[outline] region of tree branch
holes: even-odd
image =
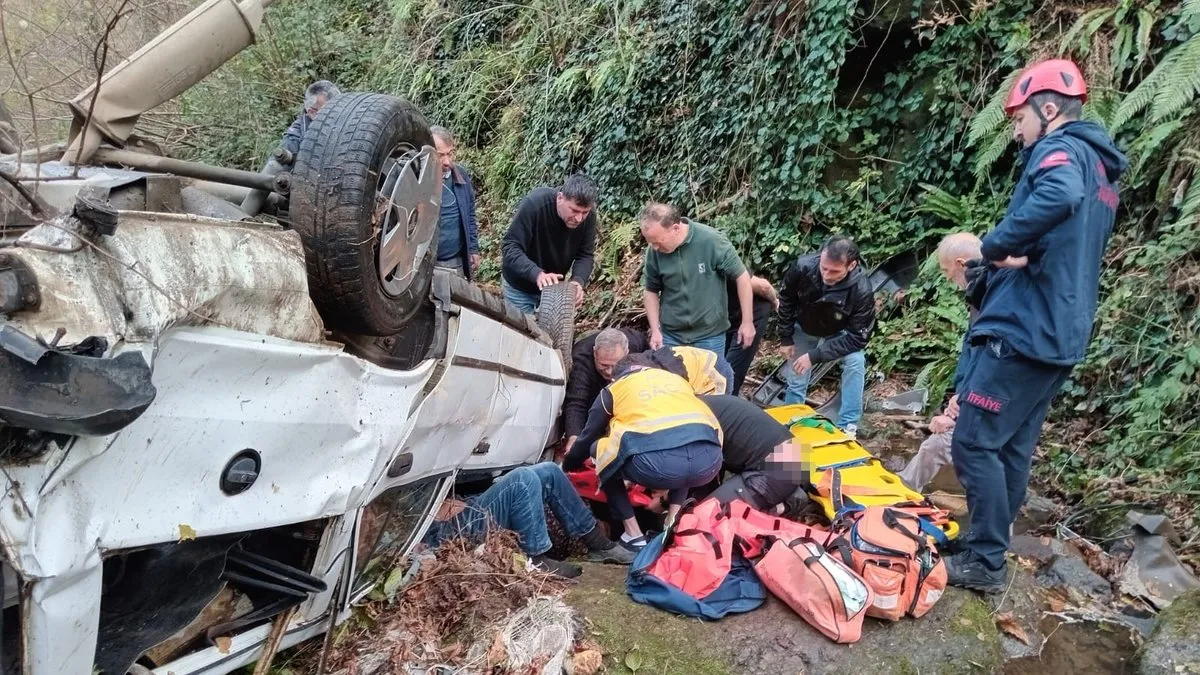
[[[109,49],[109,37],[125,13],[130,0],[123,0],[106,25],[103,33],[93,52],[93,62],[96,66],[96,78],[87,114],[82,127],[78,150],[75,160],[72,175],[77,177],[80,162],[86,143],[88,133],[104,75]]]

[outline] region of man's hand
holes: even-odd
[[[570,452],[577,439],[577,435],[572,435],[567,438],[564,449],[564,456]]]
[[[552,273],[542,272],[537,275],[536,283],[539,290],[544,289],[549,286],[562,281],[564,275]]]
[[[574,303],[576,307],[581,306],[584,298],[584,293],[582,285],[577,281],[572,280],[569,284],[573,287],[574,293]]]
[[[1010,256],[1002,260],[991,263],[996,267],[1003,268],[1018,269],[1026,266],[1028,262],[1028,257],[1024,256],[1016,257]]]
[[[812,368],[812,363],[809,354],[805,353],[795,360],[792,365],[794,372],[798,375],[803,375]]]
[[[956,420],[959,414],[958,394],[953,394],[948,403],[944,414],[953,420]]]
[[[752,344],[755,337],[756,331],[752,321],[743,321],[739,328],[737,336],[738,344],[744,348],[748,348]]]
[[[939,415],[932,418],[929,424],[929,430],[933,433],[938,434],[947,432],[953,429],[955,425],[955,420],[946,415]]]
[[[475,254],[470,254],[469,259],[470,268],[473,273],[478,270],[479,266],[481,262],[481,254],[477,253],[473,253]]]
[[[651,331],[649,337],[649,345],[650,349],[654,350],[662,348],[663,344],[663,337],[660,331]]]

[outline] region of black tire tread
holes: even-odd
[[[405,140],[417,147],[434,144],[424,116],[408,102],[387,95],[368,93],[345,93],[330,100],[312,122],[304,138],[295,164],[289,210],[293,228],[300,234],[305,248],[310,295],[320,314],[331,328],[368,335],[388,335],[398,332],[427,297],[435,255],[433,251],[421,265],[410,291],[394,298],[385,294],[378,278],[376,255],[378,234],[372,231],[371,217],[375,207],[375,194],[382,160],[396,141]]]
[[[574,342],[574,333],[575,307],[573,285],[569,282],[561,282],[547,287],[542,290],[536,317],[538,326],[549,335],[563,362],[564,376],[569,376],[572,363],[571,354]]]

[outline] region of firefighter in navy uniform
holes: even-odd
[[[971,521],[964,550],[946,560],[950,584],[983,591],[1003,590],[1007,574],[1005,558],[1012,524],[1025,497],[1034,449],[1048,408],[1074,365],[1083,359],[1090,337],[1096,308],[1103,255],[1114,224],[1118,199],[1116,183],[1128,162],[1101,126],[1079,119],[1087,94],[1085,80],[1074,62],[1051,59],[1031,66],[1017,80],[1004,107],[1014,123],[1014,138],[1022,147],[1023,171],[1003,220],[982,239],[982,256],[990,265],[986,294],[968,334],[957,397],[960,409],[950,450],[957,475],[966,489]]]

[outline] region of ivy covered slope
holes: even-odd
[[[1043,473],[1066,489],[1105,501],[1129,492],[1138,499],[1200,495],[1200,336],[1200,183],[1194,180],[1200,159],[1200,0],[1035,3],[1030,0],[929,1],[759,0],[529,0],[520,4],[477,0],[289,0],[271,8],[265,39],[184,100],[192,156],[254,168],[293,116],[307,81],[329,77],[346,88],[387,91],[412,99],[434,120],[455,130],[481,192],[485,277],[497,274],[499,241],[514,203],[530,188],[585,169],[602,187],[600,262],[586,312],[591,319],[630,320],[637,314],[640,247],[634,216],[648,198],[672,202],[728,233],[754,270],[777,279],[787,262],[836,229],[855,236],[872,262],[911,248],[927,254],[943,233],[964,228],[983,233],[1000,218],[1018,168],[1001,107],[1002,93],[1020,66],[1039,57],[1067,54],[1081,62],[1094,89],[1087,113],[1113,130],[1132,159],[1104,283],[1105,294],[1092,350],[1057,411],[1058,446],[1049,447]],[[937,279],[936,264],[927,264],[914,290],[890,307],[872,347],[876,367],[917,373],[933,387],[945,387],[966,316],[954,292]]]

